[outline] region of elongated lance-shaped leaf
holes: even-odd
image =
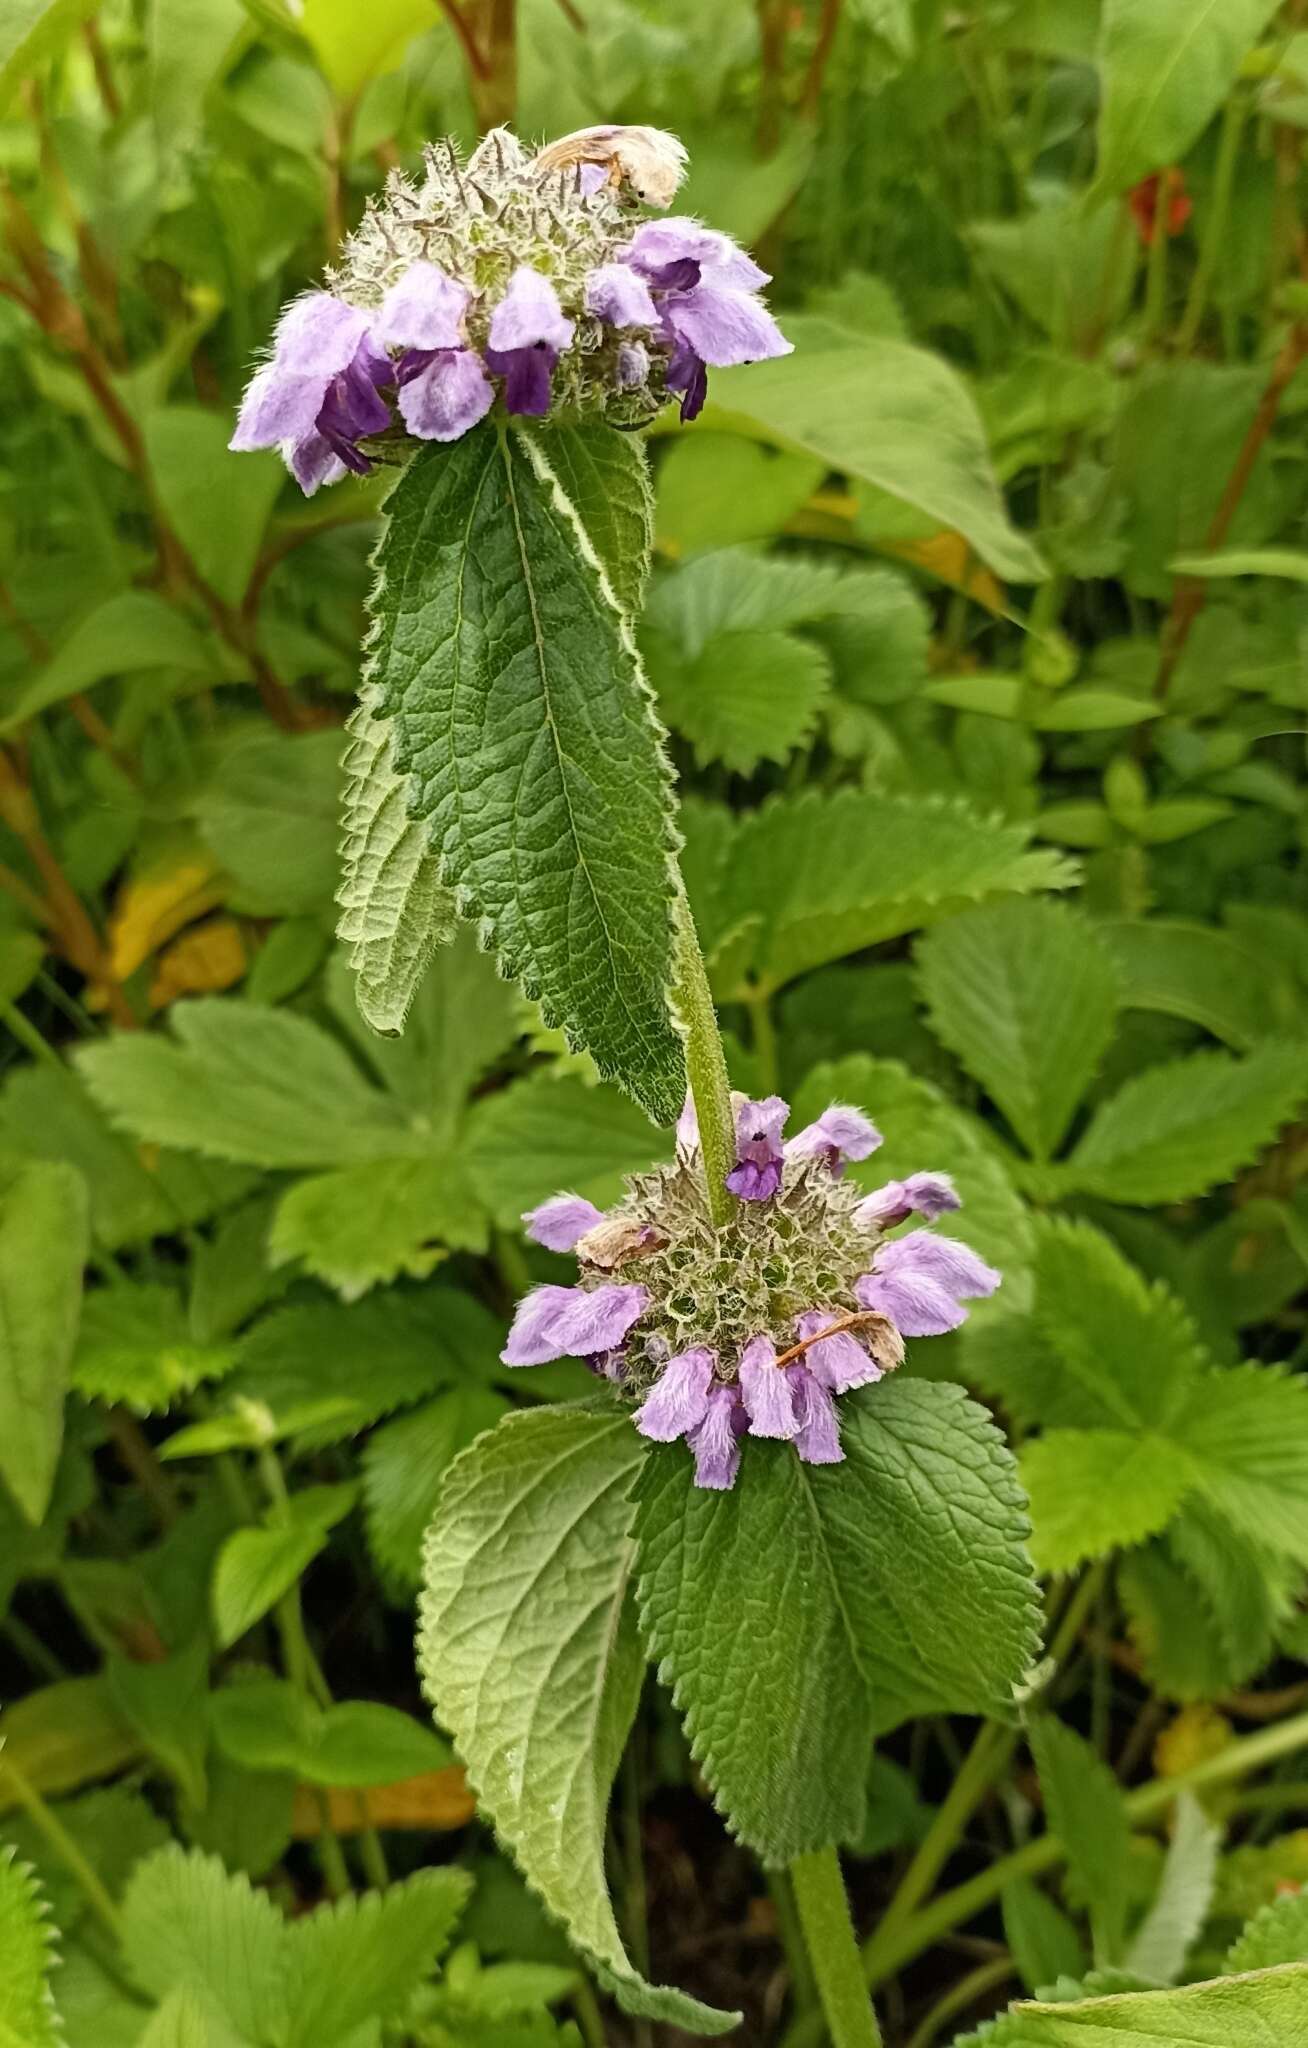
[[[533,1886],[626,2010],[701,2034],[723,2034],[737,2021],[674,1990],[651,1987],[636,1974],[623,1949],[603,1875],[608,1795],[639,1695],[644,1662],[632,1621],[628,1587],[632,1558],[630,1487],[643,1455],[642,1443],[626,1415],[585,1405],[536,1409],[511,1415],[467,1449],[449,1470],[426,1542],[419,1650],[421,1677],[439,1720],[453,1735],[481,1805]]]
[[[685,1090],[681,1049],[667,1006],[672,967],[671,908],[675,883],[670,774],[629,629],[595,549],[543,453],[544,443],[487,423],[450,448],[420,450],[388,501],[389,523],[378,556],[373,665],[381,712],[392,720],[395,772],[410,779],[410,807],[429,824],[445,884],[458,892],[461,910],[480,917],[505,971],[658,1120],[672,1121]]]
[[[378,684],[368,679],[348,726],[351,738],[346,750],[339,936],[349,946],[359,1008],[367,1021],[381,1033],[399,1032],[434,949],[451,938],[457,923],[454,897],[439,881],[439,857],[431,845],[427,823],[409,814],[409,781],[394,766],[394,737],[390,722],[377,717]]]

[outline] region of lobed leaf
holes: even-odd
[[[16,1861],[13,1849],[0,1849],[0,2048],[62,2048],[63,2037],[48,1979],[56,1959],[54,1932],[47,1918],[48,1910],[35,1877],[26,1866]]]

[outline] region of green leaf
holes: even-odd
[[[1241,1061],[1219,1052],[1203,1052],[1151,1068],[1133,1077],[1098,1110],[1062,1172],[1062,1185],[1119,1203],[1146,1206],[1189,1199],[1226,1180],[1270,1143],[1308,1093],[1308,1064],[1303,1043],[1268,1041]]]
[[[216,666],[212,646],[185,614],[150,592],[131,590],[108,599],[73,629],[43,669],[12,697],[0,720],[0,735],[10,733],[30,720],[36,713],[109,677],[139,670],[174,668],[191,675],[212,677]]]
[[[206,2011],[218,2014],[245,2043],[293,2048],[331,2048],[354,2041],[365,2022],[397,2017],[440,1956],[468,1893],[470,1879],[456,1869],[425,1870],[385,1891],[323,1907],[288,1926],[265,1893],[253,1891],[245,1877],[228,1875],[218,1860],[173,1844],[138,1865],[124,1899],[124,1955],[134,1979],[157,1999],[188,1988]]]
[[[1271,962],[1217,927],[1171,919],[1106,923],[1098,929],[1123,975],[1122,1000],[1127,1007],[1160,1012],[1197,1024],[1238,1051],[1248,1051],[1271,1034],[1303,1026],[1304,1008],[1287,975],[1276,972]]]
[[[197,1637],[186,1649],[159,1661],[137,1662],[116,1653],[107,1660],[106,1673],[111,1699],[145,1749],[174,1779],[185,1797],[199,1807],[206,1800],[205,1757],[207,1742],[205,1715],[209,1675],[209,1648],[203,1637]]]
[[[1200,1382],[1207,1360],[1188,1314],[1165,1286],[1148,1283],[1110,1239],[1087,1223],[1045,1218],[1035,1222],[1036,1305],[1033,1325],[1027,1330],[1015,1319],[969,1330],[968,1359],[988,1391],[995,1391],[1023,1427],[1170,1432]]]
[[[1030,1879],[1019,1877],[1008,1882],[1001,1896],[1004,1936],[1024,1986],[1033,1992],[1064,1977],[1081,1978],[1086,1970],[1086,1959],[1080,1938],[1071,1922],[1059,1906]]]
[[[230,1370],[237,1354],[230,1345],[197,1343],[191,1340],[186,1310],[173,1289],[159,1284],[123,1282],[90,1290],[83,1301],[77,1344],[72,1363],[72,1384],[85,1399],[125,1405],[142,1415],[167,1410],[176,1399],[207,1380],[219,1378]]]
[[[1034,706],[1026,721],[1038,731],[1091,731],[1110,730],[1142,723],[1162,715],[1163,706],[1146,698],[1133,696],[1123,692],[1087,686],[1065,690]]]
[[[326,1167],[384,1159],[425,1149],[397,1104],[370,1086],[336,1041],[306,1018],[234,999],[206,998],[174,1005],[170,1013],[174,1034],[128,1033],[79,1049],[76,1062],[94,1099],[118,1125],[148,1142],[186,1147],[220,1158],[273,1168]]]
[[[349,1306],[319,1300],[292,1303],[265,1316],[242,1340],[238,1368],[230,1388],[264,1404],[279,1421],[316,1397],[328,1396],[342,1403],[337,1422],[314,1433],[318,1445],[357,1433],[399,1408],[423,1401],[449,1382],[483,1381],[497,1371],[504,1326],[467,1292],[433,1285],[420,1291],[390,1291]]]
[[[282,1518],[266,1520],[263,1526],[238,1530],[225,1541],[217,1559],[212,1588],[213,1621],[219,1645],[228,1649],[274,1606],[326,1546],[331,1527],[351,1510],[358,1492],[355,1484],[310,1487],[292,1496]]]
[[[156,2010],[138,2041],[137,2048],[222,2048],[222,2044],[216,2040],[202,2002],[187,1986],[178,1986]]]
[[[1278,1898],[1262,1908],[1248,1923],[1226,1957],[1223,1966],[1224,1974],[1236,1975],[1293,1963],[1308,1963],[1308,1893],[1297,1891]]]
[[[451,448],[424,449],[414,458],[387,502],[388,522],[380,550],[371,671],[394,730],[394,766],[411,780],[412,809],[429,823],[447,882],[484,918],[506,971],[659,1120],[673,1121],[685,1089],[680,1046],[670,1020],[672,870],[668,772],[628,628],[579,520],[543,459],[540,443],[485,424]]]
[[[933,1029],[993,1098],[1033,1157],[1046,1161],[1056,1151],[1112,1037],[1119,985],[1112,959],[1091,926],[1062,904],[1012,901],[980,909],[936,927],[916,948],[919,973]]]
[[[701,431],[674,439],[661,457],[657,482],[656,529],[660,550],[676,557],[766,537],[780,532],[821,483],[825,465],[817,458],[778,452],[738,436]]]
[[[286,2048],[334,2048],[335,2043],[352,2044],[357,2030],[370,2022],[401,2020],[415,1990],[428,1977],[446,1946],[472,1886],[467,1872],[451,1867],[422,1870],[380,1894],[372,1892],[320,1907],[289,1929]]]
[[[639,438],[594,421],[576,424],[541,426],[530,430],[576,513],[603,568],[619,608],[631,621],[638,617],[643,606],[653,538],[653,497],[648,460]]]
[[[13,1849],[0,1849],[0,2048],[62,2048],[63,2037],[49,1983],[49,1975],[56,1960],[53,1932],[47,1921],[47,1908],[35,1878],[25,1866],[15,1861]]]
[[[694,1487],[692,1462],[681,1444],[652,1452],[637,1485],[642,1629],[685,1718],[693,1750],[732,1829],[771,1865],[862,1832],[872,1736],[916,1714],[955,1711],[1012,1715],[1012,1696],[1035,1654],[1038,1624],[1025,1538],[1028,1526],[1010,1455],[987,1415],[953,1385],[894,1380],[842,1405],[844,1464],[808,1468],[788,1446],[749,1443],[734,1488],[721,1494]]]
[[[629,1490],[645,1449],[626,1414],[560,1407],[516,1413],[464,1452],[448,1473],[426,1543],[419,1648],[420,1671],[440,1723],[451,1731],[483,1810],[511,1849],[525,1876],[627,2010],[702,2033],[722,2033],[737,2022],[676,1992],[651,1988],[635,1973],[622,1948],[604,1880],[605,1820],[609,1791],[636,1705],[644,1665],[626,1599],[632,1560]]]
[[[59,47],[81,19],[93,11],[94,0],[0,0],[0,107],[6,102],[21,79]]]
[[[301,916],[323,911],[331,903],[336,883],[340,770],[340,736],[334,730],[297,735],[274,732],[255,733],[228,751],[191,806],[204,841],[236,885],[229,900],[233,909],[254,916]]]
[[[1164,1437],[1105,1430],[1050,1430],[1023,1448],[1018,1463],[1033,1522],[1032,1555],[1041,1572],[1062,1573],[1120,1547],[1129,1547],[1158,1532],[1170,1522],[1194,1481],[1190,1461]]]
[[[700,867],[692,902],[721,1000],[735,1000],[755,989],[770,993],[811,968],[942,918],[988,896],[1063,886],[1073,873],[1059,855],[1027,850],[1027,828],[981,818],[962,803],[910,796],[873,796],[847,789],[830,796],[813,791],[796,798],[775,798],[719,830],[710,860]]]
[[[112,1702],[104,1675],[61,1680],[37,1689],[5,1707],[0,1716],[0,1735],[5,1747],[0,1753],[0,1814],[18,1803],[5,1779],[5,1755],[18,1766],[29,1783],[44,1794],[59,1794],[114,1774],[139,1757],[139,1745]]]
[[[89,1191],[92,1230],[101,1244],[110,1251],[176,1231],[179,1226],[203,1220],[248,1192],[251,1177],[236,1169],[167,1150],[139,1150],[114,1131],[76,1074],[47,1065],[16,1068],[7,1081],[0,1102],[0,1142],[22,1156],[74,1166],[83,1175]]]
[[[49,1504],[63,1437],[64,1405],[81,1306],[82,1280],[89,1247],[86,1187],[79,1173],[70,1165],[35,1163],[19,1167],[0,1187],[0,1475],[31,1525],[41,1524]]]
[[[971,222],[964,232],[983,269],[991,274],[1018,305],[1059,347],[1092,348],[1105,325],[1116,321],[1125,310],[1135,275],[1137,252],[1118,231],[1118,209],[1110,204],[1089,209],[1080,196],[1040,205],[1016,219]]]
[[[450,1749],[431,1729],[393,1708],[372,1702],[348,1701],[321,1709],[289,1680],[257,1679],[226,1686],[213,1695],[209,1712],[217,1744],[232,1760],[252,1771],[287,1772],[312,1784],[360,1788],[385,1784],[450,1766]]]
[[[483,1431],[494,1427],[509,1406],[503,1395],[473,1384],[453,1387],[421,1407],[373,1432],[363,1450],[362,1467],[367,1535],[374,1561],[384,1581],[407,1598],[416,1592],[421,1582],[422,1537],[438,1505],[445,1474],[454,1457]]]
[[[962,533],[983,561],[1000,576],[1019,582],[1040,581],[1046,570],[1032,544],[1009,524],[990,466],[980,417],[963,382],[938,356],[885,336],[858,336],[819,317],[790,315],[786,321],[787,336],[796,344],[794,356],[716,374],[706,426],[752,428],[784,448],[818,457],[832,469],[870,483],[899,502],[929,516],[935,526]]]
[[[564,1187],[602,1204],[619,1196],[624,1174],[642,1171],[670,1150],[668,1142],[613,1086],[591,1086],[575,1075],[560,1075],[545,1070],[523,1078],[474,1105],[468,1121],[464,1163],[477,1194],[501,1226],[514,1228],[524,1211]]]
[[[1035,2005],[1019,2008],[1018,2030],[1010,2037],[1013,2048],[1083,2048],[1104,2036],[1115,2038],[1123,2048],[1235,2048],[1308,2048],[1308,1965],[1298,1965],[1164,1991],[1129,1993],[1067,2005]],[[1007,2037],[1001,2048],[1011,2048]]]
[[[232,426],[227,413],[186,405],[167,405],[148,414],[143,427],[152,480],[165,516],[205,579],[229,605],[238,607],[249,583],[268,518],[286,480],[284,465],[274,451],[257,452],[250,461],[228,449]],[[223,44],[230,48],[235,33],[229,19]]]
[[[1177,1797],[1175,1823],[1157,1895],[1132,1940],[1125,1964],[1130,1974],[1162,1984],[1173,1984],[1183,1971],[1190,1950],[1203,1927],[1211,1906],[1221,1831],[1210,1822],[1194,1795],[1183,1791]]]
[[[350,0],[307,0],[295,11],[296,25],[308,41],[340,102],[352,103],[371,78],[397,66],[410,40],[431,24],[430,8],[421,0],[379,0],[362,11]]]
[[[643,644],[661,709],[669,724],[692,743],[699,766],[719,761],[736,773],[751,775],[761,760],[781,762],[812,737],[821,707],[829,692],[829,663],[819,648],[781,632],[728,632],[709,640],[695,661],[688,663],[656,635],[648,634]]]
[[[1209,1373],[1176,1428],[1177,1438],[1194,1461],[1197,1484],[1220,1513],[1251,1538],[1308,1565],[1308,1378],[1280,1373],[1272,1367],[1249,1364],[1236,1370]]]
[[[1070,1868],[1089,1904],[1097,1966],[1104,1967],[1119,1961],[1125,1933],[1129,1847],[1129,1825],[1122,1793],[1112,1773],[1079,1734],[1049,1714],[1035,1716],[1029,1731],[1029,1743],[1038,1771],[1050,1830],[1057,1834],[1066,1851]]]
[[[350,737],[345,754],[338,935],[348,949],[360,1011],[375,1031],[399,1033],[435,949],[452,939],[457,923],[454,896],[441,885],[439,857],[431,845],[427,823],[410,815],[411,778],[396,771],[394,722],[377,716],[382,691],[377,679],[367,679],[347,726]]]
[[[446,1255],[446,1247],[484,1251],[488,1235],[485,1215],[472,1195],[459,1160],[448,1155],[374,1161],[301,1180],[280,1198],[270,1234],[269,1251],[274,1266],[300,1259],[307,1270],[351,1302],[376,1285],[402,1276],[424,1279]]]
[[[1187,153],[1236,81],[1242,59],[1276,12],[1277,0],[1104,0],[1098,55],[1103,94],[1099,125],[1097,187],[1122,192],[1147,174],[1174,163]]]

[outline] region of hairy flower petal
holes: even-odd
[[[559,1193],[526,1213],[521,1218],[528,1236],[548,1249],[562,1253],[571,1251],[585,1233],[603,1220],[603,1214],[594,1204],[572,1193]]]
[[[858,1386],[878,1381],[902,1359],[903,1347],[898,1335],[889,1325],[879,1325],[875,1331],[877,1356],[869,1345],[853,1332],[840,1329],[827,1338],[819,1334],[843,1319],[827,1309],[802,1312],[795,1320],[796,1336],[802,1340],[821,1338],[810,1344],[804,1355],[804,1362],[813,1376],[833,1394],[840,1394]]]
[[[568,346],[574,335],[574,324],[564,313],[553,285],[541,273],[525,265],[515,271],[503,297],[495,308],[491,318],[489,333],[489,348],[501,353],[543,346],[559,352]]]
[[[774,1196],[781,1182],[783,1157],[781,1133],[790,1107],[781,1097],[770,1096],[759,1101],[740,1099],[736,1112],[736,1145],[737,1165],[727,1176],[726,1185],[739,1199],[751,1201],[767,1200]]]
[[[519,1302],[501,1359],[510,1366],[534,1365],[567,1356],[586,1357],[618,1347],[648,1305],[648,1291],[639,1285],[608,1283],[592,1289],[546,1285],[535,1288]]]
[[[860,1111],[847,1105],[832,1104],[819,1117],[786,1142],[783,1153],[788,1161],[823,1157],[833,1171],[840,1171],[845,1163],[865,1159],[883,1143],[882,1133]]]
[[[749,1340],[741,1356],[739,1364],[739,1385],[751,1432],[754,1436],[785,1439],[794,1438],[799,1427],[792,1388],[785,1368],[777,1368],[775,1347],[770,1338],[760,1333]]]
[[[585,300],[587,311],[614,326],[657,326],[659,317],[647,283],[630,265],[613,262],[598,266],[587,276],[585,288]]]
[[[731,237],[687,216],[675,216],[659,221],[642,221],[622,253],[623,259],[647,275],[656,275],[671,265],[690,260],[719,285],[749,292],[770,281],[769,276]]]
[[[428,350],[452,350],[464,347],[463,317],[471,295],[466,285],[450,277],[434,263],[420,260],[413,263],[384,296],[376,327],[377,337],[387,346]]]
[[[691,1434],[688,1441],[695,1457],[695,1485],[712,1490],[729,1490],[734,1483],[740,1460],[739,1436],[745,1425],[745,1419],[737,1391],[732,1387],[717,1385],[710,1394],[705,1418]]]
[[[697,1346],[668,1360],[656,1385],[633,1417],[637,1429],[650,1439],[662,1442],[672,1441],[697,1429],[707,1416],[713,1377],[714,1354],[707,1349]]]
[[[989,1296],[1000,1285],[1001,1275],[960,1242],[921,1230],[877,1248],[871,1272],[857,1280],[854,1291],[862,1305],[887,1315],[906,1336],[939,1335],[958,1327],[967,1317],[961,1298]]]
[[[424,352],[418,360],[402,365],[397,404],[406,425],[417,438],[442,442],[457,440],[487,413],[494,401],[494,391],[479,357],[471,349],[459,348]]]
[[[855,1221],[869,1229],[888,1229],[905,1220],[909,1214],[918,1213],[928,1222],[934,1221],[943,1213],[960,1209],[961,1201],[951,1176],[944,1173],[925,1171],[885,1184],[871,1193],[859,1204],[854,1213]]]
[[[844,1453],[840,1446],[838,1421],[835,1403],[831,1393],[801,1361],[785,1369],[791,1383],[799,1424],[795,1445],[801,1460],[811,1464],[831,1464],[843,1461]]]
[[[671,295],[664,305],[664,317],[675,336],[710,367],[727,367],[786,355],[794,350],[761,300],[751,293],[732,290],[707,281],[689,291]]]

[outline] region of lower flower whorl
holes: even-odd
[[[960,1203],[947,1174],[919,1173],[868,1194],[844,1178],[845,1163],[873,1152],[881,1136],[861,1113],[837,1104],[785,1145],[780,1138],[788,1106],[773,1096],[760,1104],[737,1097],[737,1161],[726,1183],[737,1198],[730,1222],[716,1227],[710,1218],[692,1113],[681,1120],[676,1162],[630,1179],[624,1202],[604,1217],[578,1196],[556,1196],[524,1218],[529,1233],[554,1250],[574,1250],[581,1272],[575,1288],[538,1287],[520,1301],[503,1357],[510,1366],[579,1355],[635,1405],[635,1426],[656,1442],[685,1438],[695,1456],[697,1484],[721,1489],[734,1483],[744,1435],[789,1440],[806,1463],[840,1462],[837,1396],[878,1380],[902,1361],[904,1336],[940,1334],[964,1321],[963,1299],[993,1293],[1001,1276],[966,1245],[921,1228],[894,1239],[884,1234],[914,1212],[931,1220]]]

